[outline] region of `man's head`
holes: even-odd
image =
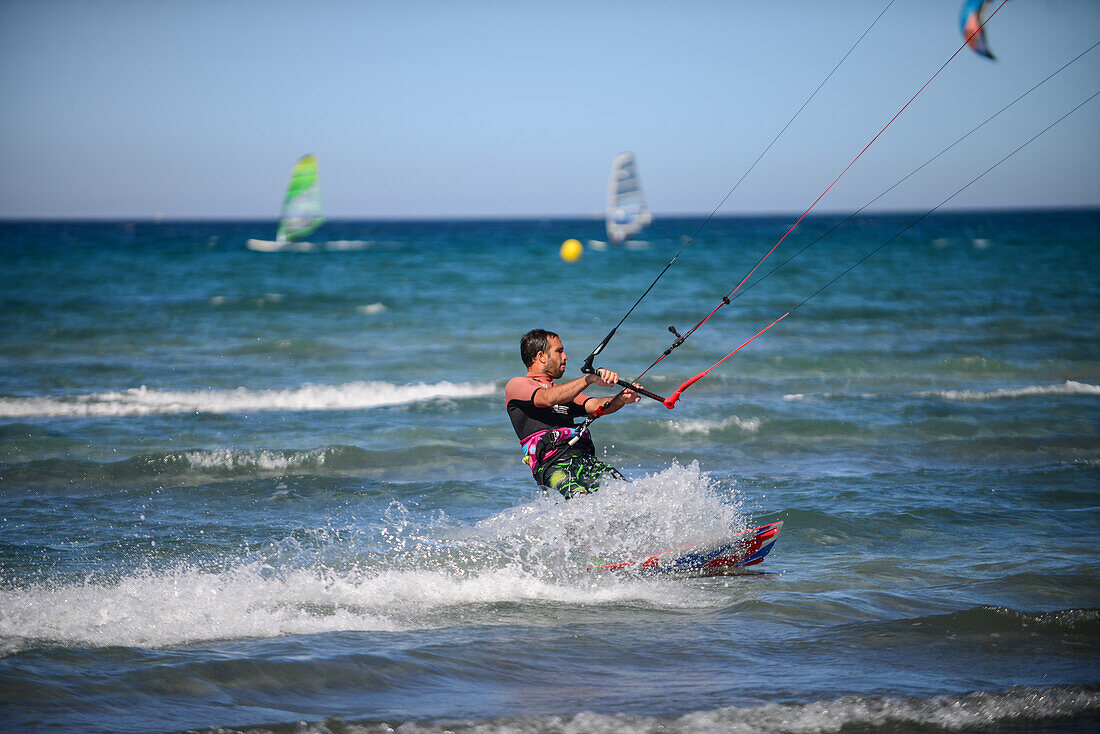
[[[520,347],[522,360],[529,369],[535,365],[555,379],[561,377],[564,373],[567,358],[559,336],[555,333],[541,329],[533,329],[522,337]]]

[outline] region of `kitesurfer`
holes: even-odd
[[[595,447],[587,431],[577,436],[575,420],[601,409],[604,414],[614,412],[641,399],[634,390],[627,388],[611,398],[587,396],[582,390],[591,385],[614,386],[619,378],[614,371],[600,369],[562,384],[555,384],[565,373],[567,357],[559,335],[546,330],[536,329],[524,334],[520,343],[520,353],[527,370],[525,375],[512,378],[507,384],[505,392],[506,408],[525,453],[523,461],[528,464],[538,485],[559,491],[566,499],[595,492],[603,475],[622,480],[626,478],[616,469],[595,457]]]

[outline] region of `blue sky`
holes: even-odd
[[[336,218],[583,216],[601,211],[611,158],[621,150],[634,150],[649,203],[656,215],[710,212],[883,8],[887,0],[615,2],[297,2],[225,0],[6,0],[0,3],[0,143],[7,171],[0,181],[0,217],[275,217],[295,158],[310,151],[319,157],[326,212]],[[802,212],[960,44],[958,0],[898,0],[725,205],[723,214]],[[1092,0],[1013,0],[994,17],[986,29],[996,63],[967,51],[957,57],[822,201],[816,211],[851,211],[863,204],[1100,38],[1100,4]],[[948,207],[1100,206],[1100,105],[1096,99],[953,201]],[[1100,88],[1099,48],[875,205],[881,210],[928,209]]]

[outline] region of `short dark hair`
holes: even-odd
[[[536,359],[537,355],[540,351],[549,352],[549,338],[560,338],[556,333],[542,329],[533,329],[525,334],[522,338],[520,344],[520,348],[521,358],[525,366],[530,367]]]

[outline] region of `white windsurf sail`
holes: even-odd
[[[613,243],[621,243],[640,232],[651,222],[652,218],[643,197],[634,156],[630,151],[618,154],[613,161],[609,184],[606,214],[606,228],[609,241]]]

